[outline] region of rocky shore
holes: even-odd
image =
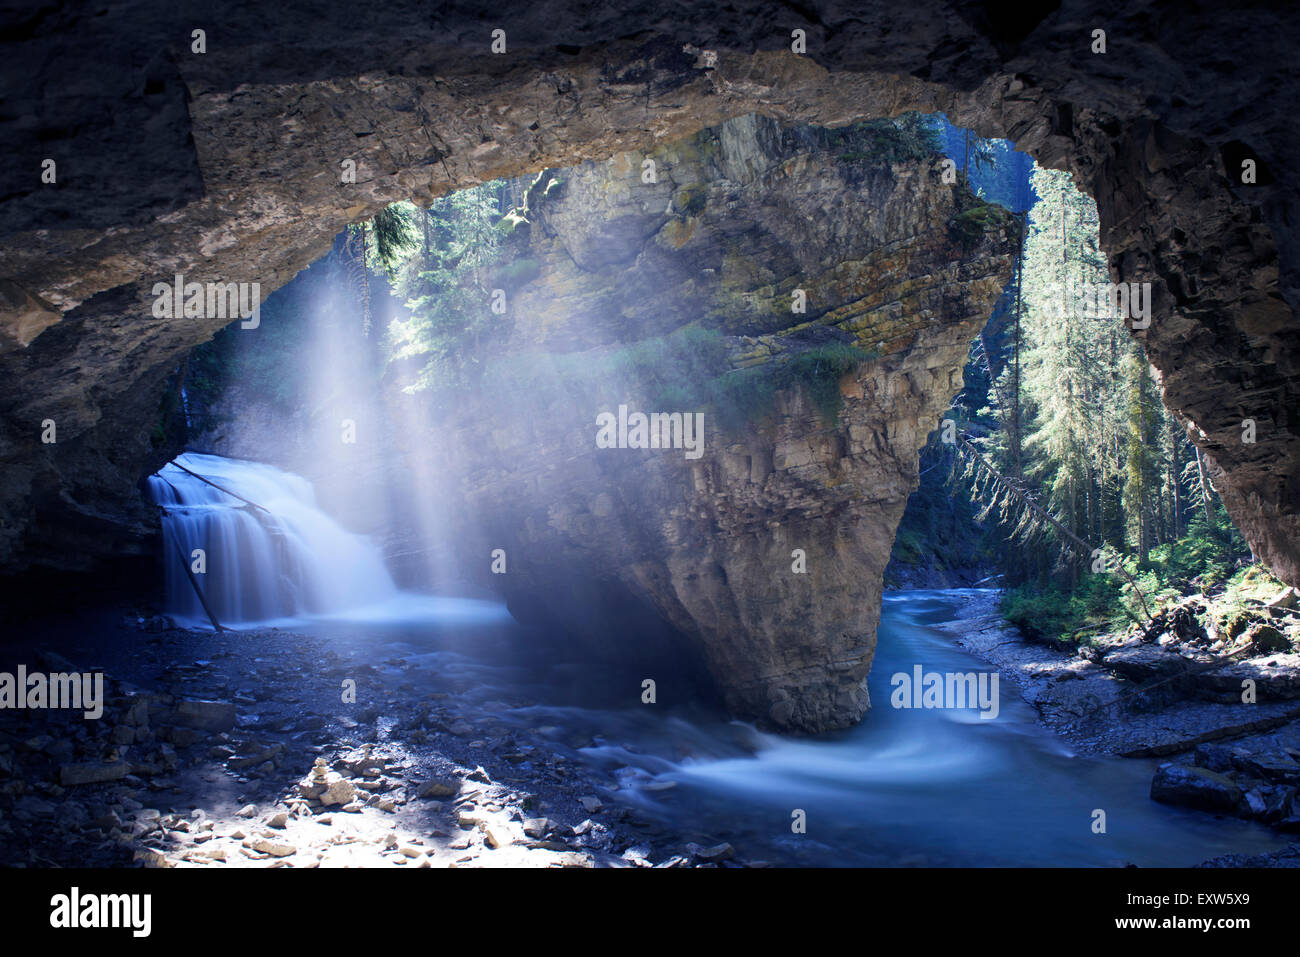
[[[1165,758],[1151,781],[1152,800],[1256,821],[1285,832],[1300,832],[1300,655],[1292,645],[1300,635],[1300,617],[1291,612],[1292,598],[1243,617],[1222,634],[1199,615],[1194,596],[1161,613],[1146,627],[1104,637],[1073,654],[1025,640],[998,615],[999,594],[991,591],[967,592],[965,614],[938,628],[950,632],[963,647],[993,663],[1037,712],[1045,725],[1065,738],[1079,753],[1101,753],[1134,758]],[[1300,844],[1272,855],[1218,858],[1205,866],[1297,866],[1300,862]]]
[[[621,758],[638,746],[626,728],[601,726],[612,712],[544,706],[526,695],[526,680],[501,685],[498,665],[476,668],[471,657],[420,648],[353,628],[340,636],[270,628],[217,634],[174,627],[166,618],[129,616],[76,640],[46,641],[60,652],[28,648],[28,665],[58,672],[103,670],[106,708],[98,721],[70,711],[5,711],[0,729],[0,858],[9,866],[288,867],[603,867],[766,866],[746,857],[743,838],[693,830],[691,814],[655,815],[638,794],[672,807],[674,781],[654,779]],[[1153,800],[1251,820],[1285,831],[1300,831],[1300,730],[1296,656],[1276,651],[1243,654],[1226,669],[1169,682],[1170,665],[1150,650],[1194,658],[1197,641],[1116,635],[1074,655],[1022,640],[998,615],[996,591],[949,592],[966,604],[941,630],[987,660],[1077,752],[1164,759],[1151,784]],[[1300,844],[1272,855],[1220,857],[1205,866],[1297,866]],[[1239,681],[1238,672],[1259,675],[1256,704],[1226,701],[1222,681]],[[1143,647],[1157,666],[1143,679],[1132,668]],[[680,758],[694,753],[686,735],[674,746]],[[1165,682],[1145,693],[1135,693],[1144,683]],[[737,755],[747,749],[738,730]]]
[[[583,760],[579,752],[598,743],[591,735],[558,726],[506,727],[500,714],[529,708],[526,700],[486,701],[473,694],[475,679],[464,671],[437,667],[424,655],[376,657],[322,638],[277,629],[216,633],[175,629],[166,618],[128,619],[111,637],[119,651],[101,641],[76,663],[48,650],[33,656],[47,671],[105,670],[106,705],[99,721],[66,711],[10,711],[0,726],[0,858],[9,866],[290,867],[379,866],[436,867],[621,867],[742,866],[729,843],[690,840],[618,803],[619,770]],[[350,681],[356,696],[345,702]]]

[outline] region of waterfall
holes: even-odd
[[[398,594],[377,548],[363,537],[348,532],[316,506],[312,485],[301,477],[265,464],[187,452],[149,478],[149,489],[162,514],[167,612],[183,624],[209,623],[195,586],[202,590],[211,611],[222,625],[239,625],[337,613],[389,600]],[[185,565],[194,566],[196,549],[203,550],[201,572],[190,578]]]

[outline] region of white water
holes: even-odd
[[[194,576],[216,618],[224,626],[261,625],[288,620],[332,615],[384,604],[400,596],[377,548],[366,539],[346,530],[317,507],[312,485],[301,477],[264,464],[188,452],[149,478],[150,493],[162,509],[164,559],[168,613],[182,623],[208,626],[209,620],[182,563],[193,563],[196,548],[205,551],[206,571]],[[212,486],[184,469],[203,476],[222,488]],[[252,507],[235,495],[261,507]]]

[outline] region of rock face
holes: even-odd
[[[585,641],[589,653],[631,657],[641,643],[684,638],[736,714],[787,729],[820,730],[854,723],[869,705],[865,683],[875,646],[883,571],[898,522],[918,479],[917,453],[958,389],[971,338],[986,320],[1012,272],[1015,238],[1010,217],[996,217],[971,240],[960,237],[953,221],[975,201],[966,188],[944,185],[938,156],[890,163],[869,152],[872,144],[749,115],[647,154],[623,154],[558,172],[543,197],[539,183],[507,260],[530,263],[530,279],[510,291],[510,318],[478,391],[458,395],[447,420],[412,432],[398,413],[378,459],[385,475],[436,477],[437,488],[409,489],[406,500],[450,503],[437,533],[412,521],[416,507],[399,510],[412,539],[393,550],[408,554],[432,541],[453,541],[461,570],[504,592],[516,617]],[[700,448],[598,448],[598,415],[640,411],[703,415]],[[728,368],[754,382],[786,383],[763,405],[701,404],[688,388],[729,378]],[[770,377],[830,348],[856,350],[857,366],[793,381]],[[724,350],[717,370],[690,364],[710,344]],[[505,574],[486,575],[494,549],[504,550]],[[640,180],[646,159],[655,162],[657,183]],[[806,297],[807,311],[792,311],[796,289]],[[637,360],[662,348],[673,358]]]
[[[667,665],[684,659],[704,666],[734,713],[788,729],[815,730],[851,724],[869,707],[865,683],[874,650],[883,572],[897,524],[917,480],[917,452],[959,388],[970,341],[1011,275],[1015,227],[1002,215],[965,237],[956,226],[964,209],[981,209],[965,186],[944,185],[939,156],[888,161],[897,133],[791,128],[751,114],[647,153],[629,153],[519,181],[528,196],[526,216],[509,237],[503,258],[521,278],[508,284],[509,310],[485,348],[481,387],[455,392],[442,419],[411,428],[429,410],[429,397],[387,394],[379,407],[358,412],[351,397],[319,418],[356,417],[383,430],[336,470],[321,469],[320,442],[305,423],[267,430],[279,417],[248,396],[231,397],[232,426],[199,439],[200,446],[238,457],[272,458],[315,479],[318,493],[344,513],[396,483],[400,507],[370,530],[387,540],[390,559],[414,583],[469,577],[504,594],[517,618],[584,643],[584,654],[644,662],[666,698],[682,692]],[[597,416],[627,410],[703,416],[698,455],[683,449],[598,448]],[[769,391],[768,401],[724,402],[705,387],[735,377]],[[819,375],[815,363],[839,349],[858,360]],[[488,573],[495,549],[503,550],[504,574]],[[654,164],[655,182],[642,181],[647,162]],[[781,377],[802,362],[803,376]],[[807,307],[793,311],[797,290]]]
[[[167,449],[154,424],[178,356],[216,331],[220,319],[152,319],[150,286],[181,271],[189,280],[257,281],[266,295],[323,252],[341,227],[398,198],[422,199],[473,183],[656,145],[749,112],[824,125],[918,109],[946,111],[954,122],[1012,139],[1046,165],[1069,168],[1097,200],[1114,280],[1154,285],[1152,325],[1143,335],[1168,405],[1188,420],[1191,436],[1211,460],[1225,504],[1251,544],[1281,578],[1300,585],[1300,491],[1297,194],[1282,173],[1300,161],[1300,134],[1284,114],[1300,83],[1288,67],[1300,24],[1282,11],[1194,9],[1158,15],[1082,0],[1047,10],[1003,14],[962,2],[866,3],[843,9],[660,2],[634,9],[575,14],[558,4],[505,1],[480,14],[397,1],[357,19],[351,4],[320,3],[309,18],[256,3],[226,5],[217,24],[161,0],[146,0],[92,16],[49,3],[6,7],[2,50],[11,82],[0,127],[23,158],[1,169],[4,218],[0,233],[0,567],[79,567],[138,546],[147,522],[132,487]],[[507,30],[508,53],[490,52],[491,30]],[[789,51],[791,29],[807,33],[807,55]],[[356,161],[356,184],[341,182],[340,163]],[[1094,30],[1105,25],[1108,52],[1093,52]],[[57,444],[40,440],[47,419],[57,424]],[[1242,442],[1244,419],[1255,420],[1256,442]],[[1255,183],[1242,183],[1244,161],[1255,163]]]

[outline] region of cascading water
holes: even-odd
[[[333,614],[390,600],[399,594],[377,548],[363,537],[350,533],[316,507],[312,484],[300,477],[265,464],[187,452],[148,479],[152,497],[162,510],[167,607],[171,616],[184,623],[209,624],[209,618],[197,591],[201,589],[211,614],[223,625],[245,625],[282,619]],[[203,550],[201,574],[188,575],[198,549]]]

